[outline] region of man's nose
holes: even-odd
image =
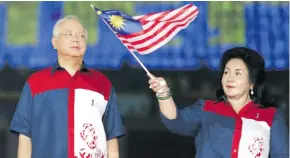
[[[75,37],[71,40],[74,42],[79,42],[79,41],[78,37]]]
[[[73,42],[79,42],[79,37],[76,35],[74,35],[72,39]]]

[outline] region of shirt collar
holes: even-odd
[[[58,70],[63,70],[65,69],[61,67],[58,61],[57,60],[53,66],[52,65],[51,73],[53,73]],[[84,60],[82,63],[82,66],[80,70],[82,72],[90,72],[90,71],[85,65]]]
[[[245,105],[244,106],[239,112],[237,115],[242,115],[248,112],[248,111],[253,109],[254,108],[260,108],[261,106],[262,105],[255,103],[252,99],[250,102]],[[225,97],[222,98],[224,99],[221,99],[215,102],[215,104],[219,103],[223,104],[228,107],[230,107],[233,112],[234,113],[236,114],[233,109],[229,102],[227,101]]]

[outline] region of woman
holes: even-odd
[[[281,111],[273,107],[269,107],[264,87],[265,73],[264,66],[265,68],[264,60],[256,51],[242,47],[238,47],[229,50],[225,52],[222,58],[220,67],[221,71],[221,90],[217,90],[217,101],[205,100],[201,99],[189,107],[182,109],[178,109],[175,104],[165,80],[159,76],[149,80],[150,87],[156,94],[160,108],[162,121],[169,130],[175,133],[194,137],[196,146],[196,158],[269,158],[289,158],[289,153],[288,130]]]

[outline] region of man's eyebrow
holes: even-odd
[[[64,29],[64,31],[68,31],[72,32],[72,31],[68,29]]]

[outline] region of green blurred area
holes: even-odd
[[[37,13],[38,3],[40,2],[30,2],[21,1],[17,2],[5,2],[8,6],[8,32],[7,43],[9,44],[22,45],[31,44],[35,44],[37,41],[37,31],[36,33],[37,27],[37,23],[36,25],[37,17]]]
[[[209,44],[228,43],[241,44],[245,42],[245,38],[244,36],[245,32],[244,21],[244,12],[243,8],[245,3],[253,3],[251,2],[229,2],[231,1],[224,2],[215,1],[209,2],[208,15],[209,15],[208,20],[210,28],[218,28],[220,31],[220,35],[211,39]],[[5,2],[8,6],[8,11],[9,15],[8,20],[8,36],[7,43],[15,45],[37,44],[37,14],[39,2],[35,1],[27,2],[19,2]],[[97,34],[96,23],[99,18],[98,18],[93,9],[90,8],[90,4],[93,4],[99,8],[106,10],[107,9],[118,9],[130,15],[136,15],[134,8],[135,3],[180,3],[178,2],[123,2],[117,1],[113,2],[111,1],[107,2],[103,1],[95,2],[83,2],[71,1],[73,2],[66,1],[64,4],[64,15],[77,15],[87,27],[89,32],[88,44],[96,43],[99,39],[97,39]],[[177,44],[180,43],[180,39],[176,38],[170,42],[173,44]],[[267,2],[274,5],[282,3],[280,2]],[[258,2],[261,3],[267,3],[265,2]]]
[[[244,34],[245,34],[244,30],[245,32],[244,14],[244,9],[243,11],[244,6],[244,2],[230,2],[232,1],[222,2],[214,1],[209,3],[209,9],[208,7],[209,13],[209,17],[208,19],[209,25],[211,29],[215,28],[219,28],[220,36],[215,37],[210,40],[210,44],[228,43],[232,43],[241,44],[245,42],[245,38]]]

